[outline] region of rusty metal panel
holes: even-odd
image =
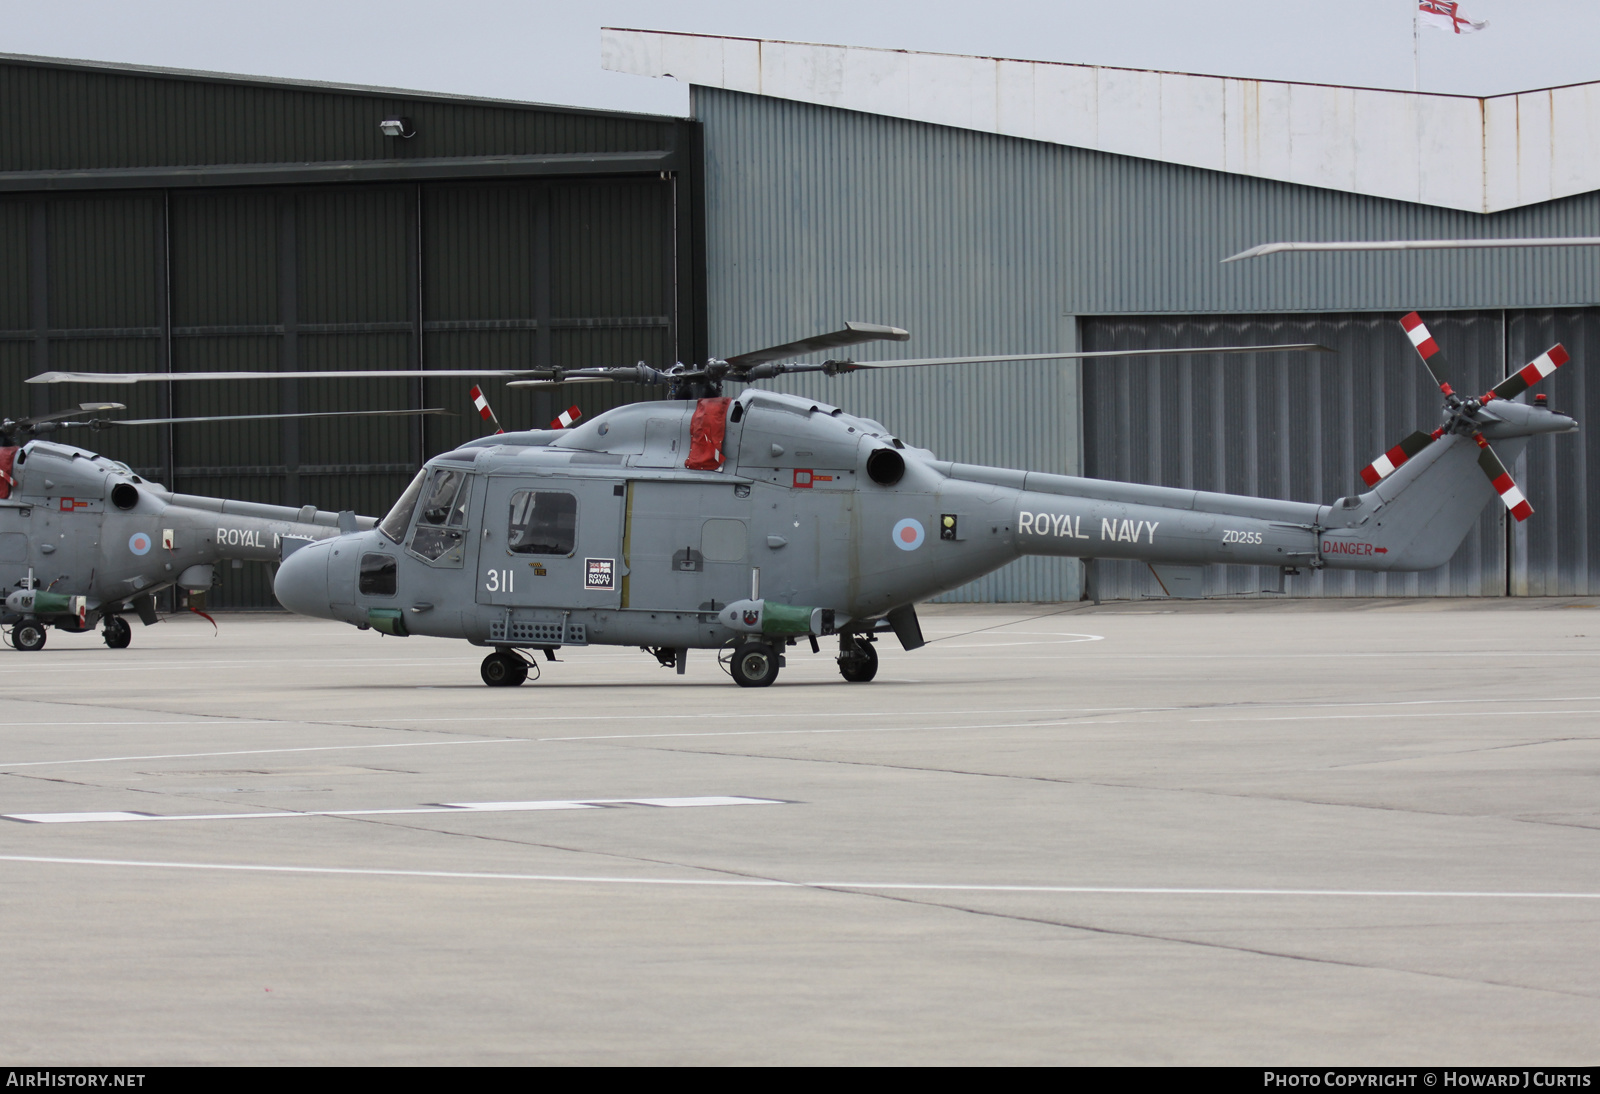
[[[1600,188],[1600,162],[1592,135],[1600,123],[1600,83],[1591,82],[1519,94],[1484,97],[1235,78],[1208,75],[861,47],[606,28],[601,39],[605,67],[644,76],[670,75],[693,85],[1045,142],[1313,187],[1481,213],[1571,196]]]

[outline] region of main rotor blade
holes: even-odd
[[[1505,378],[1489,392],[1484,401],[1493,398],[1510,399],[1551,374],[1571,359],[1563,345],[1558,343],[1527,365]]]
[[[1479,463],[1491,484],[1514,519],[1520,523],[1534,512],[1530,505],[1484,437],[1480,434],[1474,434],[1475,442],[1480,446]]]
[[[1356,252],[1529,247],[1600,246],[1600,237],[1534,237],[1461,240],[1413,240],[1314,242],[1277,242],[1259,245],[1221,260],[1227,263],[1283,252],[1321,251],[1328,252]]]
[[[819,351],[878,340],[907,341],[910,333],[897,327],[857,322],[847,322],[845,329],[741,354],[728,358],[726,362],[738,372],[756,365]]]
[[[88,423],[97,429],[122,426],[256,420],[301,419],[306,418],[432,415],[456,416],[451,412],[438,407],[414,410],[383,410],[306,412],[136,419],[98,419]]]
[[[555,379],[524,379],[510,380],[504,385],[508,388],[522,388],[547,387],[565,384],[610,382],[624,382],[641,383],[648,382],[638,379],[629,365],[627,374],[618,376],[605,375],[566,377]]]
[[[26,382],[39,384],[80,383],[131,384],[147,382],[313,379],[368,378],[389,378],[406,379],[425,378],[518,377],[531,375],[535,370],[526,369],[518,370],[457,370],[426,369],[422,370],[339,370],[317,371],[250,372],[103,373],[97,372],[46,372],[27,378]]]
[[[1246,354],[1278,352],[1312,352],[1331,353],[1336,351],[1320,344],[1304,343],[1258,346],[1196,347],[1157,349],[1034,353],[988,356],[970,356],[871,362],[836,362],[837,372],[848,372],[858,370],[974,363],[1000,363],[1024,361],[1191,355]],[[801,366],[787,371],[804,371],[808,366]]]
[[[60,411],[38,416],[25,417],[16,421],[13,425],[25,428],[34,425],[58,421],[80,415],[86,412],[95,413],[115,410],[126,409],[125,404],[98,402],[96,403],[81,403],[77,409]]]

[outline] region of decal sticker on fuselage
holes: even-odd
[[[585,578],[585,586],[586,590],[611,591],[615,588],[615,561],[611,559],[586,558],[584,566]]]
[[[1021,511],[1018,520],[1018,532],[1061,538],[1090,539],[1094,537],[1082,531],[1082,516]],[[1161,522],[1138,520],[1102,518],[1099,527],[1099,541],[1106,542],[1153,543],[1155,531]]]
[[[216,543],[220,546],[247,546],[265,549],[269,546],[266,542],[263,533],[259,530],[217,527],[216,532]],[[273,550],[281,548],[281,535],[273,532],[270,546]],[[169,541],[166,546],[173,546]],[[170,540],[170,532],[167,538]]]
[[[1321,544],[1321,550],[1324,555],[1342,555],[1365,556],[1387,553],[1387,548],[1376,547],[1370,543],[1347,540],[1334,540],[1324,539]]]
[[[922,545],[925,539],[925,531],[923,525],[914,518],[904,518],[895,524],[892,531],[892,540],[897,547],[906,551],[914,551]]]
[[[152,540],[149,534],[142,532],[132,534],[128,542],[128,548],[131,553],[137,556],[144,556],[149,552],[152,546]]]
[[[1036,513],[1024,511],[1019,513],[1018,532],[1049,536],[1084,539],[1092,538],[1081,533],[1081,516],[1077,517],[1061,514]]]

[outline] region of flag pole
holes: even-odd
[[[1420,92],[1420,24],[1418,0],[1410,0],[1413,13],[1413,42],[1414,92]]]

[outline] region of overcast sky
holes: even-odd
[[[0,0],[0,52],[384,86],[659,113],[688,113],[688,92],[674,83],[600,71],[599,27],[617,26],[1183,71],[1223,75],[1410,89],[1413,81],[1412,0],[1238,0],[1208,4],[1162,0],[1109,4],[1102,0],[997,0],[927,3],[898,0],[816,0],[781,7],[726,0],[564,0],[455,0],[451,2],[336,0]],[[1421,37],[1422,90],[1482,95],[1600,79],[1600,5],[1591,0],[1461,0],[1464,15],[1492,24],[1480,33],[1458,36],[1424,30]]]

